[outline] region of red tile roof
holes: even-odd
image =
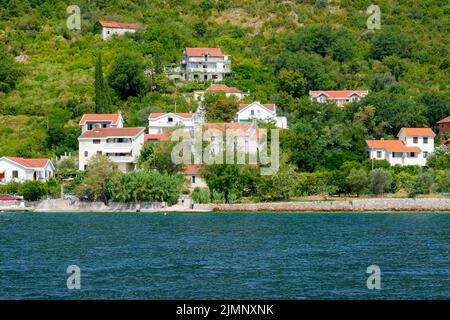
[[[442,145],[444,145],[450,147],[450,139],[449,139],[442,141]]]
[[[133,23],[121,23],[114,21],[99,21],[100,23],[103,27],[116,28],[131,29],[135,29],[139,28],[139,24]]]
[[[169,141],[170,139],[169,135],[165,133],[161,134],[145,134],[144,136],[144,140],[145,142],[152,141]]]
[[[86,131],[78,138],[86,138],[88,139],[93,138],[97,138],[120,137],[135,137],[139,134],[144,131],[145,127],[129,127],[125,128],[97,128],[90,131]]]
[[[187,175],[195,175],[200,174],[202,169],[203,169],[203,165],[201,164],[187,164],[185,165],[184,165],[182,170],[181,173]]]
[[[206,123],[205,125],[208,129],[212,129],[227,130],[227,129],[234,130],[239,130],[248,131],[250,128],[252,124],[251,122],[233,122],[231,123]]]
[[[402,141],[398,140],[366,140],[366,143],[369,148],[374,149],[383,149],[390,152],[421,152],[421,149],[418,147],[407,147]]]
[[[118,125],[117,124],[119,120],[119,114],[84,114],[82,118],[79,123],[79,125],[83,125],[87,122],[110,122],[114,125]]]
[[[193,113],[152,113],[149,115],[149,119],[155,119],[161,117],[165,115],[170,115],[170,114],[179,116],[180,117],[184,118],[189,119],[193,117]]]
[[[204,55],[206,53],[210,56],[217,57],[221,57],[224,55],[223,54],[220,48],[187,48],[185,49],[187,57],[188,56],[195,56],[200,57]]]
[[[18,164],[24,167],[31,168],[44,168],[50,160],[46,158],[28,159],[16,157],[5,157],[5,158]]]
[[[435,133],[429,128],[401,128],[399,134],[402,132],[407,136],[435,136]]]
[[[329,90],[327,91],[310,91],[310,95],[318,95],[323,94],[332,99],[343,99],[348,98],[355,93],[359,95],[364,95],[368,94],[368,90]]]
[[[276,105],[274,104],[260,104],[263,106],[268,109],[272,111],[275,111]],[[241,104],[239,105],[240,109],[241,110],[245,108],[251,104]]]
[[[450,123],[450,116],[447,117],[437,122],[437,124]]]
[[[209,92],[217,92],[234,93],[242,93],[240,90],[234,87],[229,87],[225,84],[213,84],[209,87],[208,87],[206,91]]]

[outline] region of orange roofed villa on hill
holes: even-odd
[[[139,27],[139,24],[133,23],[121,23],[114,21],[99,21],[100,26],[101,24],[102,30],[102,40],[106,40],[110,39],[113,35],[123,35],[126,33],[135,33]]]
[[[447,134],[445,133],[450,133],[450,116],[449,116],[445,118],[437,122],[437,123],[439,127],[439,134],[442,135]]]
[[[342,106],[349,103],[353,102],[357,102],[364,98],[364,97],[368,95],[368,90],[336,90],[334,91],[310,91],[309,93],[311,100],[320,103],[325,103],[330,101],[334,101],[338,106]]]
[[[193,92],[194,99],[198,101],[203,101],[204,99],[204,95],[210,93],[224,93],[226,97],[235,97],[239,100],[243,99],[249,95],[248,93],[244,93],[238,89],[234,87],[230,87],[225,84],[213,84],[210,86],[205,90],[198,90]]]
[[[429,128],[402,128],[397,135],[398,140],[366,140],[370,159],[383,160],[387,160],[392,165],[415,165],[424,166],[426,165],[428,156],[434,151],[434,141],[435,133]]]
[[[185,48],[182,58],[181,67],[181,72],[185,80],[214,81],[219,81],[223,80],[225,75],[231,72],[231,62],[228,55],[223,54],[220,48]]]

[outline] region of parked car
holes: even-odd
[[[10,195],[2,195],[4,194],[0,195],[0,201],[21,201],[22,199],[22,197]]]
[[[80,197],[75,196],[77,195],[69,194],[64,194],[64,200],[77,201],[81,200],[78,198]]]

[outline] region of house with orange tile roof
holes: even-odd
[[[16,157],[2,157],[0,160],[0,183],[7,183],[12,181],[19,182],[28,181],[28,180],[45,182],[54,175],[55,168],[51,160],[46,158],[31,159]]]
[[[100,128],[123,128],[124,121],[121,112],[116,113],[118,114],[84,114],[79,123],[82,133],[89,130],[92,130],[97,127]]]
[[[212,81],[222,81],[225,75],[231,72],[231,62],[228,55],[224,55],[221,50],[221,48],[185,48],[182,58],[181,67],[181,72],[185,80]]]
[[[335,102],[338,106],[342,106],[349,103],[353,102],[357,102],[364,98],[364,97],[368,95],[368,90],[326,90],[324,91],[310,91],[309,93],[311,100],[320,103],[325,103],[331,101]]]
[[[275,104],[262,104],[257,101],[247,104],[239,104],[239,110],[237,113],[237,121],[242,123],[252,121],[253,119],[265,121],[273,121],[277,128],[283,129],[287,129],[287,118],[283,117],[277,116],[277,108]]]
[[[398,140],[366,140],[366,144],[368,149],[370,159],[383,160],[387,160],[392,165],[415,165],[424,166],[426,165],[428,156],[434,151],[434,141],[435,133],[429,128],[402,128],[397,135]]]
[[[100,26],[101,24],[102,30],[102,40],[106,40],[110,39],[113,35],[123,35],[127,33],[135,33],[139,27],[139,24],[133,23],[122,23],[114,21],[99,21]]]
[[[235,97],[239,100],[241,100],[248,96],[248,93],[243,93],[242,91],[235,87],[230,87],[225,84],[213,84],[210,86],[205,90],[197,90],[193,92],[194,99],[198,101],[203,101],[204,99],[204,95],[210,93],[224,93],[227,98],[234,97]]]
[[[113,162],[117,164],[118,169],[123,172],[134,170],[136,167],[138,157],[144,143],[144,127],[107,128],[102,128],[96,127],[92,130],[83,132],[79,138],[79,170],[87,170],[90,159],[95,155],[105,155]]]
[[[439,127],[439,133],[440,135],[444,135],[446,133],[450,133],[450,116],[449,116],[445,118],[437,122],[437,123]]]
[[[181,127],[187,130],[193,130],[199,125],[201,120],[196,113],[151,113],[148,118],[149,124],[149,134],[164,134],[167,130],[176,126]]]
[[[181,171],[180,174],[184,176],[189,182],[188,186],[190,190],[192,190],[198,187],[199,188],[206,188],[207,186],[206,182],[201,176],[201,172],[204,167],[204,165],[200,164],[186,164]]]

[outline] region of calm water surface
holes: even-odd
[[[399,214],[148,214],[0,213],[0,299],[251,299],[450,299],[450,214]],[[66,268],[73,264],[81,267],[81,290],[68,290]],[[374,264],[381,268],[381,290],[368,290],[366,268]]]

